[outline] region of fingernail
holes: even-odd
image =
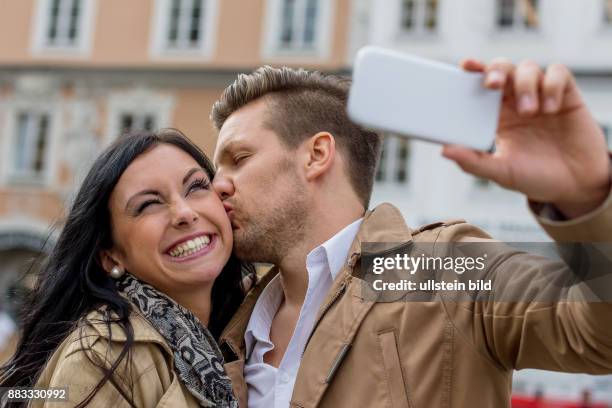
[[[529,95],[523,95],[522,97],[521,95],[519,102],[519,106],[518,108],[520,113],[530,112],[535,109],[535,102],[534,98]]]
[[[486,80],[489,85],[498,85],[502,83],[504,79],[504,75],[502,72],[498,71],[492,71],[487,74],[487,78]]]
[[[553,97],[547,97],[544,104],[544,111],[550,113],[555,112],[557,108],[557,103],[555,98]]]

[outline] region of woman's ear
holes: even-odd
[[[309,159],[306,168],[306,177],[308,181],[313,180],[328,172],[334,162],[335,154],[335,140],[332,134],[328,132],[319,132],[310,138],[308,143],[309,151]]]
[[[102,250],[100,253],[100,261],[103,268],[109,275],[114,267],[118,265],[121,269],[123,266],[116,255],[114,254],[112,250]]]

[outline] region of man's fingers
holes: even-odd
[[[540,107],[539,96],[539,88],[543,75],[541,68],[534,61],[524,61],[517,66],[514,76],[514,88],[517,104],[517,110],[519,114],[530,115],[537,113]]]
[[[461,61],[459,65],[461,66],[461,68],[467,71],[474,72],[483,72],[484,68],[485,68],[485,64],[478,60],[469,58]]]
[[[547,69],[543,79],[542,89],[543,103],[543,112],[547,114],[553,114],[558,112],[562,105],[563,97],[565,91],[572,81],[572,77],[570,71],[564,65],[556,64],[551,64]]]
[[[520,115],[531,116],[541,111],[546,114],[556,114],[565,104],[565,99],[570,89],[574,84],[574,79],[572,74],[566,66],[559,64],[551,64],[544,72],[540,66],[533,61],[527,60],[516,65],[506,58],[497,58],[484,65],[485,86],[490,89],[502,89],[504,93],[504,100],[509,100],[516,104],[516,110]],[[462,61],[462,66],[481,69],[482,63],[471,59]]]
[[[514,69],[514,64],[506,58],[498,58],[491,61],[485,68],[485,86],[492,89],[503,89],[510,78]]]
[[[474,175],[490,179],[497,182],[497,178],[498,167],[493,156],[489,153],[477,151],[457,145],[445,145],[442,151],[442,155],[447,158],[454,161],[465,171]]]

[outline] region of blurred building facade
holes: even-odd
[[[29,272],[36,271],[57,236],[73,194],[97,154],[117,137],[129,130],[174,127],[180,129],[211,155],[217,137],[208,118],[212,104],[240,72],[249,72],[264,64],[302,67],[337,72],[346,70],[351,0],[324,1],[316,0],[129,0],[0,0],[0,183],[0,360],[4,361],[14,342],[15,299],[33,283]]]
[[[350,1],[274,0],[132,0],[128,3],[120,0],[3,0],[0,4],[0,113],[0,288],[11,287],[27,266],[24,260],[35,259],[47,250],[57,232],[50,225],[61,226],[66,206],[92,160],[100,150],[125,131],[141,128],[175,127],[183,131],[208,153],[212,153],[216,138],[208,117],[213,102],[239,72],[248,72],[263,64],[301,66],[335,72],[346,68]]]
[[[566,63],[574,72],[587,104],[607,134],[608,142],[612,147],[612,1],[608,0],[395,0],[385,1],[355,0],[354,18],[358,20],[350,47],[351,59],[361,45],[375,45],[455,64],[463,58],[470,57],[488,61],[501,55],[517,63],[524,59],[531,59],[543,66],[552,63]],[[444,219],[460,217],[484,228],[497,238],[509,241],[538,241],[547,239],[528,212],[524,196],[500,188],[496,184],[464,174],[455,164],[441,158],[439,146],[390,136],[386,142],[387,151],[383,158],[374,196],[374,202],[389,201],[398,204],[411,224],[418,225]],[[444,112],[439,114],[443,121]]]

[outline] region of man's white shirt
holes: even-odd
[[[334,281],[347,259],[349,250],[363,219],[359,219],[343,229],[327,241],[311,251],[306,258],[306,265],[308,273],[308,287],[302,308],[293,334],[278,368],[265,363],[263,358],[265,353],[275,348],[270,339],[270,331],[272,322],[284,297],[279,275],[273,278],[260,296],[254,308],[245,333],[247,359],[244,370],[245,379],[248,386],[248,405],[252,408],[288,407],[293,390],[303,351],[314,326],[316,316]]]

